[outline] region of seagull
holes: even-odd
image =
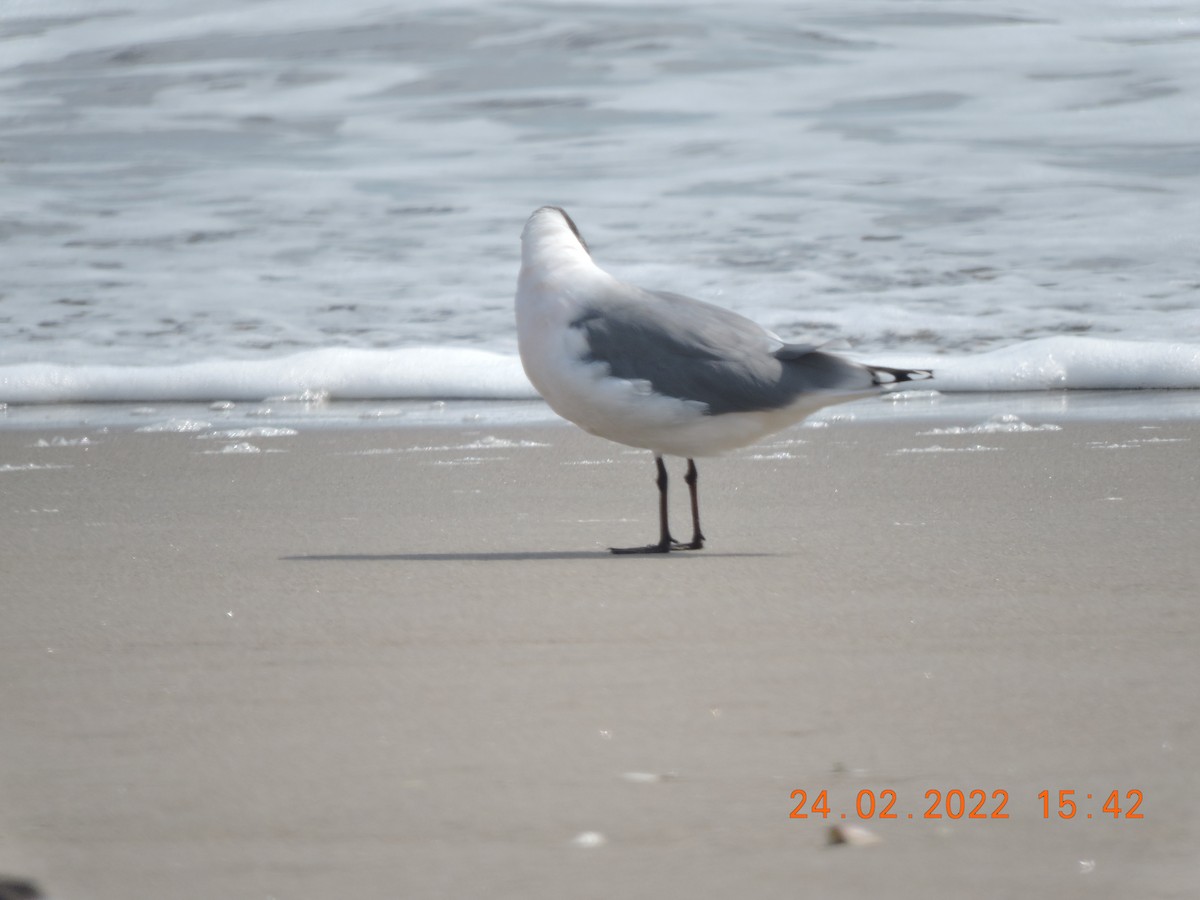
[[[522,260],[515,301],[519,353],[525,374],[554,412],[592,434],[653,453],[659,497],[659,540],[646,546],[609,549],[620,555],[703,549],[705,539],[700,526],[696,457],[716,455],[751,443],[798,422],[822,407],[879,393],[885,385],[932,377],[932,372],[863,365],[819,349],[817,345],[788,343],[750,320],[724,308],[671,292],[645,290],[622,282],[597,266],[583,237],[566,210],[547,205],[533,212],[522,231]],[[686,458],[693,529],[690,543],[675,541],[668,528],[666,454]]]

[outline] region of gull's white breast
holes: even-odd
[[[556,413],[595,435],[624,444],[666,454],[688,457],[715,455],[745,445],[802,419],[808,413],[836,399],[805,397],[806,403],[778,410],[708,415],[705,403],[657,395],[646,381],[613,378],[604,362],[589,362],[585,335],[571,324],[585,310],[590,293],[620,290],[622,285],[595,265],[560,267],[549,273],[523,266],[519,280],[516,307],[519,350],[524,368],[532,384]]]

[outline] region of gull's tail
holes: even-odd
[[[912,381],[931,379],[933,375],[932,370],[910,370],[868,365],[866,367],[872,375],[874,384],[880,386]]]

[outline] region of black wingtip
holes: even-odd
[[[933,375],[932,370],[909,370],[878,366],[869,366],[875,385],[884,385],[931,379]]]

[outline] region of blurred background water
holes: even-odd
[[[737,309],[794,340],[841,340],[855,350],[964,355],[1057,335],[1200,344],[1200,138],[1200,9],[1189,3],[1058,1],[983,5],[975,2],[512,3],[285,0],[4,0],[0,8],[0,363],[171,365],[207,360],[267,360],[318,349],[474,348],[514,354],[513,296],[523,219],[543,203],[567,207],[602,265],[626,281],[687,293]]]

